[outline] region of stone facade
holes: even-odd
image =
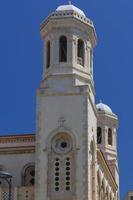
[[[45,59],[44,68],[41,82],[37,94],[37,103],[36,107],[37,115],[36,121],[37,127],[35,140],[35,135],[0,137],[0,162],[1,170],[10,171],[13,175],[13,200],[55,200],[59,199],[64,200],[119,200],[119,174],[117,156],[117,143],[116,139],[118,123],[118,118],[107,105],[101,103],[96,106],[95,101],[95,93],[93,75],[93,50],[96,45],[97,38],[94,26],[92,21],[86,17],[84,12],[72,5],[61,6],[44,21],[41,26],[41,35],[44,41],[46,51],[44,55]],[[1,183],[1,195],[6,187],[5,183]],[[34,174],[35,171],[35,186],[34,189]],[[34,161],[36,170],[34,170]],[[17,159],[17,164],[14,163]]]

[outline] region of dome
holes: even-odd
[[[112,110],[111,109],[108,105],[101,103],[100,103],[96,105],[97,110],[105,113],[109,113],[112,114]]]
[[[81,10],[73,5],[69,4],[70,5],[62,5],[57,8],[56,11],[75,11],[81,15],[85,17],[85,13]]]

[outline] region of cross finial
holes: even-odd
[[[64,125],[65,121],[66,121],[64,117],[62,117],[64,116],[60,117],[58,121],[59,125],[59,127],[64,127]]]
[[[68,4],[71,5],[72,4],[71,1],[68,1]]]

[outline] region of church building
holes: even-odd
[[[0,136],[0,171],[5,171],[12,174],[12,189],[11,199],[14,200],[119,200],[119,171],[117,153],[117,138],[118,118],[109,106],[101,102],[96,105],[95,100],[95,92],[93,74],[93,50],[97,43],[97,38],[93,22],[87,17],[83,11],[73,5],[69,4],[60,6],[43,21],[40,28],[40,33],[45,45],[43,74],[40,82],[40,86],[37,91],[36,104],[36,132],[31,135],[20,135]],[[3,179],[0,179],[0,200],[8,200],[9,191],[7,182]]]

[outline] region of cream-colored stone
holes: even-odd
[[[77,12],[78,9],[74,10],[66,10],[72,6],[65,6],[65,10],[58,10],[51,14],[41,25],[41,35],[44,41],[45,48],[44,57],[44,62],[42,78],[40,85],[37,91],[36,116],[36,140],[34,135],[0,137],[0,168],[10,172],[13,176],[13,200],[119,200],[119,172],[117,154],[117,136],[118,118],[107,105],[102,106],[103,110],[99,111],[95,104],[95,93],[93,75],[93,49],[96,45],[96,35],[94,26],[92,21],[81,14],[83,12]],[[25,170],[31,163],[33,167],[36,162],[35,186],[29,186],[30,182],[22,188],[25,177],[30,177],[30,171],[28,175],[23,174]],[[59,62],[59,40],[60,36],[66,36],[67,40],[67,62]],[[78,40],[81,39],[84,45],[84,58],[78,57]],[[50,64],[48,69],[46,69],[47,57],[47,42],[50,41]],[[102,140],[101,144],[97,144],[97,127],[102,127]],[[113,141],[112,145],[108,145],[108,128],[111,128]],[[8,191],[4,184],[0,188],[0,196],[4,190]]]

